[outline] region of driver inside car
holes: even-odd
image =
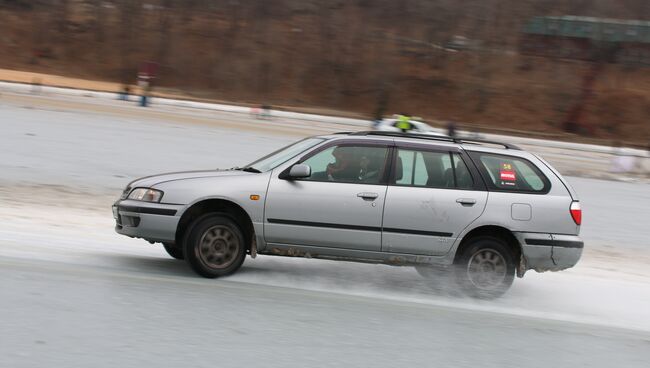
[[[336,147],[332,153],[335,159],[335,162],[328,164],[326,170],[328,180],[352,180],[358,173],[358,165],[356,171],[354,166],[350,150],[346,147]]]

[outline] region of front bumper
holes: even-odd
[[[522,257],[520,268],[521,273],[531,269],[538,272],[551,271],[559,271],[575,266],[581,257],[584,246],[582,239],[576,235],[545,234],[543,233],[526,233],[520,232],[514,234],[521,245],[522,251]]]
[[[118,200],[113,206],[113,215],[116,222],[115,231],[120,234],[136,238],[142,238],[149,241],[158,242],[174,242],[177,227],[180,217],[184,205],[153,203],[130,200]]]

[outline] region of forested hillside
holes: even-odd
[[[189,96],[250,103],[330,109],[360,113],[370,117],[383,109],[385,114],[404,112],[429,119],[454,120],[481,128],[492,127],[559,134],[568,113],[580,95],[583,77],[590,67],[589,62],[519,55],[522,27],[529,18],[540,15],[578,15],[624,19],[650,19],[650,3],[646,0],[337,0],[145,0],[50,0],[0,0],[0,67],[133,84],[141,62],[150,61],[160,64],[154,88],[177,90]],[[607,63],[595,83],[595,92],[588,101],[584,121],[593,127],[592,136],[646,143],[650,138],[650,68]]]

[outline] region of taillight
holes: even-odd
[[[576,201],[575,201],[571,203],[570,209],[570,213],[574,221],[577,225],[581,225],[582,213],[580,202]]]

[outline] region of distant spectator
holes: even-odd
[[[404,113],[401,113],[398,115],[396,127],[405,133],[411,130],[413,127],[412,123],[410,121],[411,119],[409,115]]]
[[[151,83],[148,81],[142,81],[140,84],[142,90],[140,102],[140,106],[145,107],[149,105],[150,101],[151,87]]]
[[[449,120],[447,126],[447,131],[448,136],[452,137],[452,138],[456,136],[456,124],[453,120]]]
[[[261,107],[259,106],[252,106],[250,110],[250,114],[252,118],[253,117],[257,119],[261,118]]]
[[[120,100],[128,101],[129,100],[130,92],[130,87],[128,84],[124,84],[118,98]]]
[[[380,94],[374,114],[374,118],[373,122],[372,127],[375,128],[381,124],[383,120],[383,117],[386,111],[387,105],[387,95],[383,90],[381,94]]]
[[[265,119],[270,119],[271,117],[271,112],[272,108],[271,105],[268,105],[266,104],[261,106],[262,108],[262,118]]]

